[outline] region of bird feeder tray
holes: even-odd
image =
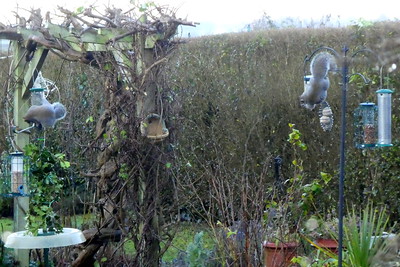
[[[141,122],[140,129],[142,136],[143,136],[151,140],[156,142],[164,140],[169,135],[169,131],[166,127],[165,125],[165,121],[162,119],[160,115],[156,114],[150,114]]]
[[[50,232],[44,233],[42,229],[39,229],[37,237],[26,231],[21,231],[13,233],[7,236],[4,246],[8,248],[21,249],[36,249],[49,248],[69,246],[79,244],[85,242],[86,240],[83,234],[79,229],[71,228],[63,228],[63,231],[60,233],[54,233]]]

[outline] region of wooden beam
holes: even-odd
[[[109,28],[94,29],[92,28],[83,29],[80,33],[73,30],[70,31],[68,28],[53,24],[47,23],[47,29],[50,34],[57,38],[59,38],[69,42],[79,44],[84,43],[88,43],[105,44],[109,43],[112,38],[125,34],[127,31],[123,29]],[[128,43],[132,43],[133,39],[132,35],[128,35],[120,39],[116,42]]]
[[[18,30],[13,31],[7,30],[3,30],[1,31],[0,32],[0,39],[11,40],[22,40],[23,38],[21,34],[16,31]]]
[[[24,98],[28,98],[28,92],[30,88],[32,88],[33,85],[42,67],[49,50],[42,47],[41,47],[36,50],[32,59],[29,63],[28,68],[25,73],[23,82],[22,87],[22,97]]]

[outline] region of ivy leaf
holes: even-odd
[[[60,165],[63,169],[68,169],[70,166],[70,162],[68,161],[62,161],[61,160]]]

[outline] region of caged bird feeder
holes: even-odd
[[[24,156],[22,152],[13,152],[3,160],[2,185],[1,195],[8,197],[13,197],[28,196],[29,194],[28,188],[30,171],[29,158]]]
[[[354,112],[355,139],[355,144],[356,148],[370,148],[375,147],[377,140],[377,106],[373,103],[369,102],[365,102],[360,104],[358,108]]]

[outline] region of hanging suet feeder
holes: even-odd
[[[358,108],[354,111],[354,115],[355,121],[354,119],[355,129],[355,146],[358,148],[370,148],[375,147],[377,139],[377,107],[374,103],[366,102],[360,104]]]
[[[143,136],[155,142],[161,141],[165,139],[169,134],[169,130],[166,127],[165,122],[161,117],[160,115],[156,114],[149,114],[141,123],[140,129],[142,136]]]
[[[3,177],[2,190],[1,195],[9,197],[29,196],[28,188],[30,171],[29,164],[29,158],[25,157],[22,152],[14,152],[9,155],[2,163],[3,171]]]
[[[377,95],[378,103],[378,141],[376,145],[380,147],[392,146],[391,127],[391,98],[393,91],[389,89],[381,89],[376,91]]]
[[[329,131],[332,129],[333,125],[333,121],[334,121],[333,117],[333,113],[331,108],[328,102],[326,101],[325,101],[321,103],[319,110],[320,124],[323,130],[325,131]]]

